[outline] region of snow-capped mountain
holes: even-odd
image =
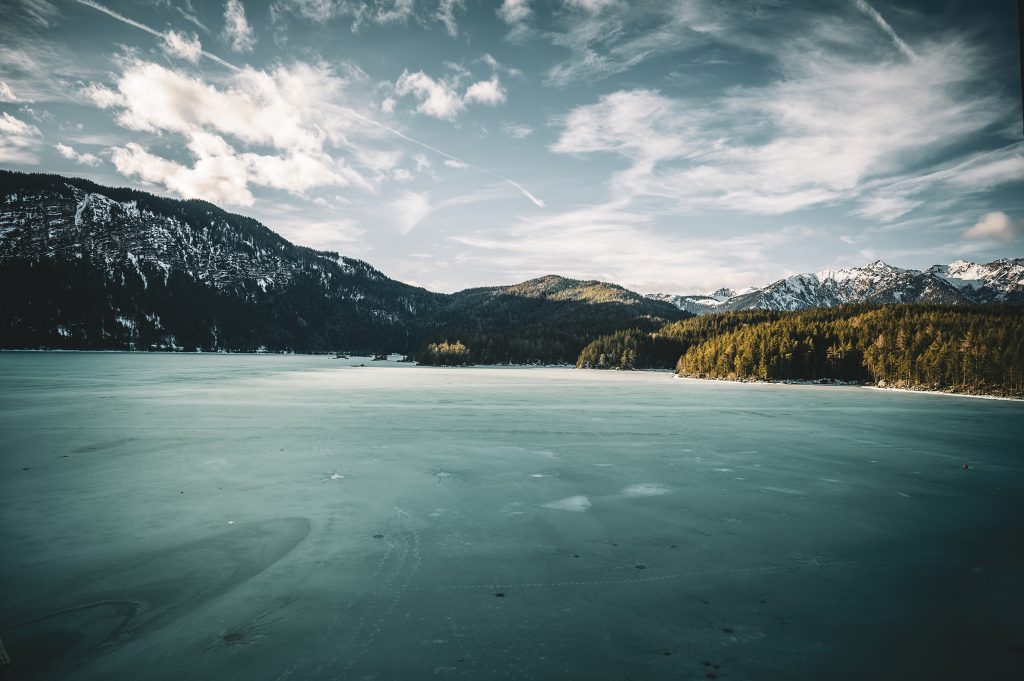
[[[407,336],[419,312],[442,305],[436,294],[391,280],[363,261],[296,246],[253,219],[229,213],[205,202],[166,199],[134,190],[106,188],[81,179],[0,172],[0,323],[0,342],[7,347],[88,347],[241,349],[255,350],[261,347],[295,349],[396,347]]]
[[[685,311],[695,314],[702,314],[719,310],[724,303],[737,296],[752,292],[754,288],[746,288],[738,290],[727,288],[721,288],[707,294],[679,295],[660,293],[648,294],[653,299],[668,302]]]
[[[779,280],[762,288],[733,293],[724,299],[720,297],[727,289],[704,295],[674,296],[667,294],[651,294],[652,298],[669,301],[682,309],[700,314],[716,311],[753,309],[796,310],[861,302],[882,304],[903,303],[979,303],[1024,301],[1024,258],[998,260],[985,264],[957,261],[948,265],[936,265],[924,271],[896,268],[878,260],[865,266],[800,274]]]

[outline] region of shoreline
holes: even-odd
[[[716,379],[688,377],[681,377],[673,373],[672,379],[689,381],[712,382],[716,383],[766,385],[793,385],[819,387],[843,387],[860,388],[879,391],[939,396],[973,398],[980,399],[1016,402],[1024,402],[1024,398],[995,395],[962,393],[932,390],[923,390],[907,388],[885,387],[865,384],[858,382],[834,382],[822,383],[817,381],[799,380],[783,380],[777,381]]]

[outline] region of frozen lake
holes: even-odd
[[[440,369],[325,357],[0,353],[0,631],[18,679],[706,679],[1019,679],[1024,661],[1024,403],[844,388],[683,382],[665,373],[616,373],[550,369]]]

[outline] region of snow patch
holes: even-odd
[[[628,498],[649,497],[665,495],[670,492],[670,488],[658,483],[639,483],[625,487],[622,491],[622,495]]]
[[[573,512],[583,512],[589,509],[592,505],[588,497],[584,495],[577,495],[546,503],[542,505],[545,508]]]

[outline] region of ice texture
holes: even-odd
[[[25,679],[561,679],[795,679],[1018,678],[1024,647],[1024,532],[1024,403],[830,386],[754,385],[672,379],[668,374],[508,368],[430,368],[364,358],[94,353],[0,353],[0,635],[11,658],[10,678]]]

